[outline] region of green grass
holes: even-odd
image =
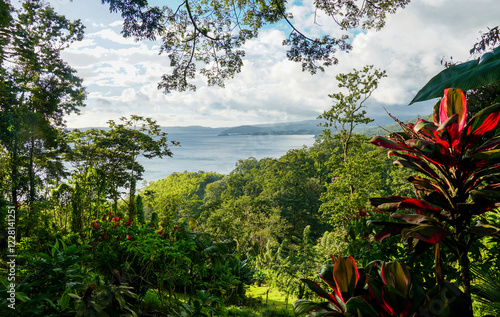
[[[222,315],[222,316],[233,317],[294,317],[292,304],[295,298],[289,297],[287,306],[286,301],[286,295],[278,290],[270,289],[266,286],[261,287],[251,286],[247,291],[247,295],[250,299],[246,306],[230,306],[226,308]],[[161,303],[156,292],[152,290],[148,290],[141,305],[142,312],[148,314],[148,316],[155,316],[159,313],[164,312],[169,308],[164,307]],[[182,295],[178,294],[178,300],[182,301]],[[266,294],[268,290],[267,302],[266,306]]]
[[[251,286],[247,291],[247,297],[257,300],[262,304],[266,305],[266,296],[267,298],[267,308],[273,308],[277,310],[285,310],[293,314],[293,309],[292,305],[295,298],[291,296],[288,299],[288,305],[286,302],[286,294],[277,290],[268,288],[267,286]],[[268,290],[270,292],[267,294]]]

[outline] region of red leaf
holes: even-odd
[[[389,140],[385,138],[378,136],[376,136],[369,142],[379,147],[396,150],[406,150],[404,151],[410,150],[406,145],[392,141]]]

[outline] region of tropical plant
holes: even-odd
[[[481,303],[484,308],[484,312],[494,315],[498,316],[500,313],[500,277],[497,272],[492,270],[488,270],[482,269],[477,266],[472,266],[471,271],[476,278],[475,284],[472,287],[472,291],[475,296],[477,302]]]
[[[23,266],[26,270],[27,274],[23,279],[16,287],[16,297],[18,301],[15,312],[12,313],[14,317],[16,313],[26,316],[45,316],[60,315],[69,310],[69,303],[70,299],[68,293],[72,291],[79,291],[84,290],[83,283],[88,277],[83,271],[81,263],[90,257],[87,253],[88,246],[66,245],[62,240],[57,240],[48,253],[39,253],[30,256]],[[4,292],[6,293],[8,284],[5,280],[5,290],[0,290],[2,297],[0,301],[0,309],[7,311],[11,310],[6,308],[8,296],[3,296]]]
[[[104,317],[111,316],[118,316],[137,317],[136,313],[129,302],[136,299],[137,295],[133,292],[133,288],[122,282],[119,272],[113,269],[112,274],[113,278],[109,284],[103,288],[98,290],[95,284],[91,283],[85,290],[81,296],[75,293],[69,293],[68,296],[74,299],[75,316],[79,317],[84,316],[100,316]]]
[[[294,304],[294,311],[297,316],[308,313],[308,316],[350,316],[354,317],[371,316],[395,317],[414,316],[458,316],[464,304],[459,300],[464,296],[457,287],[449,283],[435,286],[426,292],[413,277],[409,269],[398,262],[391,262],[373,261],[364,268],[358,268],[355,261],[352,257],[341,257],[336,260],[333,266],[329,264],[323,266],[319,273],[321,278],[331,290],[330,292],[324,290],[318,283],[306,278],[299,279],[304,283],[315,293],[320,297],[327,300],[319,303],[306,300],[297,300]]]
[[[389,134],[388,138],[376,137],[370,143],[391,150],[388,155],[396,158],[395,164],[416,171],[418,175],[409,177],[408,181],[414,184],[418,199],[399,196],[370,199],[371,204],[380,209],[393,212],[399,209],[410,209],[416,212],[411,214],[395,213],[391,217],[404,221],[402,223],[388,222],[373,222],[385,226],[378,236],[379,240],[394,234],[401,234],[407,238],[414,238],[417,242],[415,248],[418,254],[435,245],[437,280],[442,280],[439,244],[446,243],[457,257],[461,272],[461,282],[468,299],[470,316],[472,316],[472,308],[470,294],[469,252],[473,243],[482,237],[497,233],[500,229],[492,224],[475,222],[481,220],[480,216],[496,207],[499,195],[498,188],[500,140],[495,130],[500,122],[500,103],[481,111],[466,123],[466,99],[461,89],[446,89],[444,98],[434,107],[434,123],[422,119],[415,124],[400,124],[405,132]]]
[[[498,70],[500,67],[500,47],[494,48],[494,50],[483,55],[478,59],[452,66],[442,71],[431,79],[417,94],[410,103],[410,104],[435,98],[441,97],[444,89],[451,88],[458,88],[464,91],[481,87],[496,82],[500,80],[500,73]]]

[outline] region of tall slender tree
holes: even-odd
[[[137,181],[142,179],[142,174],[144,170],[143,166],[137,161],[140,156],[150,159],[156,157],[172,156],[173,154],[168,145],[178,146],[180,142],[172,141],[168,141],[167,135],[156,122],[150,118],[146,118],[132,114],[131,118],[121,117],[118,123],[112,120],[108,121],[110,129],[108,133],[107,146],[111,153],[112,161],[118,159],[122,166],[122,170],[128,172],[124,181],[125,187],[129,189],[128,209],[129,213],[129,218],[135,219],[137,213],[135,198]]]
[[[386,77],[386,72],[373,68],[373,65],[369,65],[360,70],[355,69],[350,73],[337,75],[338,87],[347,89],[348,95],[341,92],[334,93],[329,96],[334,102],[331,108],[318,117],[326,120],[323,126],[328,127],[334,126],[336,132],[336,138],[340,139],[343,149],[344,162],[348,160],[348,156],[353,139],[354,129],[361,124],[368,124],[374,120],[366,116],[366,111],[362,108],[366,108],[366,102],[376,89],[381,78]]]
[[[58,165],[60,173],[63,165],[56,163],[58,156],[53,152],[61,147],[58,129],[64,126],[63,115],[76,112],[82,107],[85,94],[81,79],[75,75],[75,70],[62,60],[60,53],[72,43],[83,38],[83,26],[79,20],[72,22],[56,13],[53,9],[39,0],[24,0],[20,9],[14,9],[8,2],[1,5],[2,12],[0,30],[2,44],[0,64],[2,95],[0,105],[0,143],[7,153],[11,196],[10,200],[16,206],[22,194],[29,207],[27,231],[33,227],[35,214],[34,203],[37,198],[37,180],[45,174],[55,172]],[[24,176],[27,181],[27,188],[23,188],[20,182]]]

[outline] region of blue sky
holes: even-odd
[[[289,33],[283,28],[267,28],[260,32],[260,37],[245,44],[246,55],[242,72],[226,83],[226,88],[207,87],[202,78],[197,79],[197,92],[173,93],[166,95],[156,89],[161,75],[169,71],[167,55],[158,55],[159,42],[136,42],[132,39],[125,39],[120,34],[122,21],[119,15],[109,13],[108,6],[101,4],[101,0],[49,0],[56,11],[72,19],[80,18],[87,28],[84,40],[71,46],[63,55],[66,61],[75,68],[87,87],[88,97],[81,115],[71,115],[66,118],[69,127],[105,126],[107,120],[135,114],[153,118],[164,126],[182,126],[197,125],[217,127],[226,127],[245,124],[285,122],[313,119],[331,106],[331,100],[327,95],[338,91],[335,76],[372,63],[377,68],[386,70],[388,77],[384,79],[368,103],[368,115],[376,119],[386,117],[383,107],[393,114],[402,118],[430,114],[433,101],[406,106],[419,89],[432,77],[442,69],[440,62],[443,58],[464,61],[469,59],[469,50],[480,37],[480,32],[499,24],[500,4],[499,0],[414,0],[404,9],[388,17],[386,27],[380,31],[355,32],[352,41],[354,48],[350,53],[338,53],[339,64],[313,76],[301,71],[301,66],[287,60],[282,41]],[[339,35],[339,28],[323,13],[317,14],[315,25],[312,1],[301,1],[292,6],[295,26],[313,36],[323,33]]]

